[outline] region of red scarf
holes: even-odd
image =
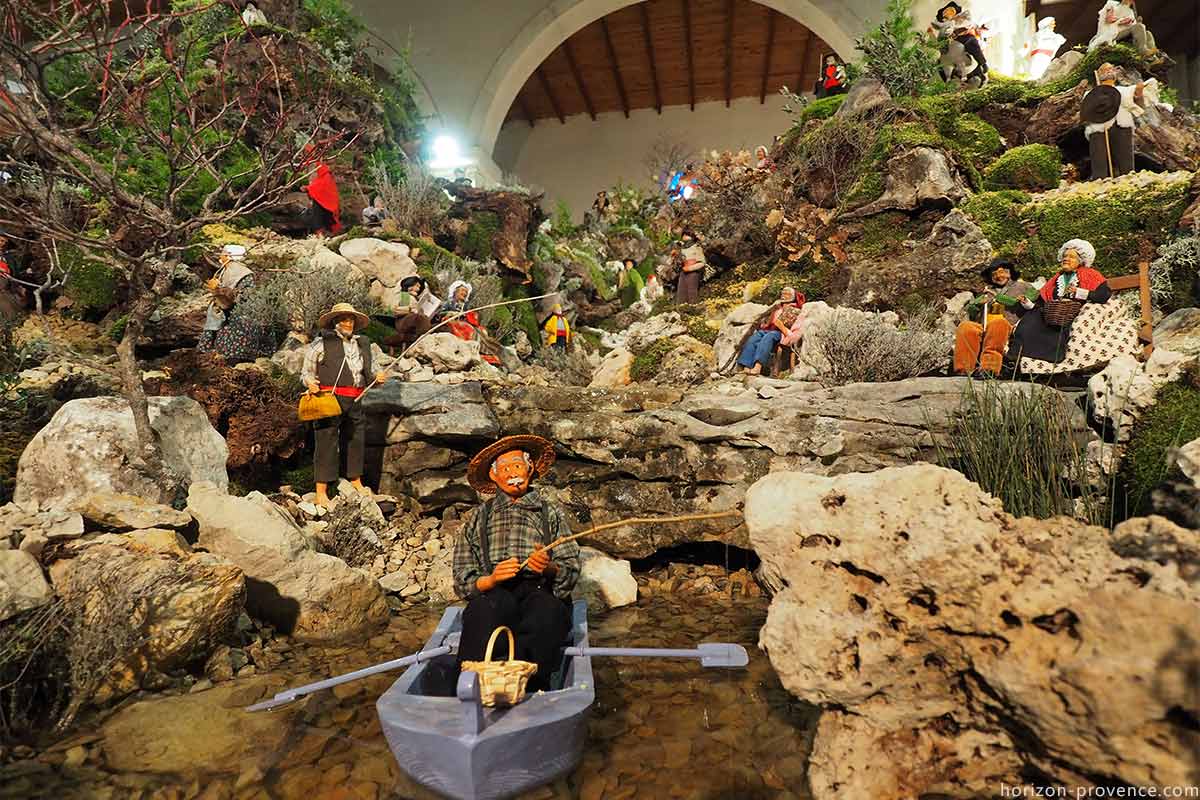
[[[334,230],[341,229],[340,216],[340,203],[337,185],[328,166],[320,162],[317,167],[316,175],[310,184],[305,188],[309,197],[334,216]]]
[[[1078,287],[1090,291],[1096,288],[1106,281],[1105,277],[1098,271],[1087,267],[1079,267],[1076,272]],[[1048,302],[1055,300],[1055,289],[1059,276],[1064,272],[1060,270],[1050,277],[1040,291],[1042,299]]]

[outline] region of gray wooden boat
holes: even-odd
[[[417,782],[445,796],[459,800],[492,800],[508,797],[555,780],[574,769],[582,757],[587,731],[587,717],[595,696],[590,655],[563,655],[561,666],[551,680],[552,690],[527,696],[523,702],[511,708],[486,708],[481,705],[477,674],[463,672],[450,696],[448,676],[453,676],[463,607],[448,607],[423,650],[429,651],[448,646],[451,651],[409,667],[376,703],[382,729],[399,766]],[[563,645],[587,648],[587,602],[578,600],[573,604],[571,641]]]

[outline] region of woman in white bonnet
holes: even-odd
[[[266,336],[264,327],[241,312],[238,301],[255,285],[253,273],[244,263],[246,247],[235,244],[225,244],[218,255],[219,266],[215,275],[204,284],[211,296],[203,330],[198,341],[198,351],[219,353],[229,364],[251,361],[273,349],[265,341]]]

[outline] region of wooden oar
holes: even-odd
[[[665,658],[689,658],[699,660],[702,667],[745,667],[748,663],[748,654],[743,646],[730,643],[701,643],[694,649],[633,648],[614,648],[585,646],[564,648],[564,654],[568,656],[578,656],[595,657],[601,656]]]
[[[540,549],[546,551],[565,543],[604,530],[634,524],[647,524],[669,522],[682,522],[721,518],[733,516],[740,516],[743,512],[736,510],[704,514],[666,517],[632,518],[617,521],[594,527],[579,533],[561,537]],[[520,564],[521,569],[528,565],[529,558]]]
[[[298,698],[323,689],[328,688],[383,672],[430,660],[438,656],[453,653],[453,649],[449,644],[426,651],[420,651],[411,655],[358,670],[342,675],[281,692],[270,699],[247,707],[245,711],[256,711],[273,709],[291,702]]]

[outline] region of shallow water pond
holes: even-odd
[[[0,798],[114,798],[146,800],[351,800],[430,799],[437,797],[409,780],[394,761],[381,732],[373,703],[399,673],[376,676],[322,692],[272,713],[247,714],[239,709],[280,690],[417,651],[435,627],[440,610],[409,609],[394,617],[387,632],[356,648],[295,647],[282,665],[268,674],[236,679],[204,691],[151,698],[127,704],[36,757],[0,768]],[[684,646],[706,640],[744,643],[752,657],[744,670],[703,669],[691,662],[595,658],[596,694],[583,763],[563,782],[525,794],[524,800],[572,797],[587,800],[631,798],[807,798],[805,768],[817,711],[789,697],[755,643],[766,614],[766,600],[719,601],[690,597],[657,596],[589,620],[594,646]]]

